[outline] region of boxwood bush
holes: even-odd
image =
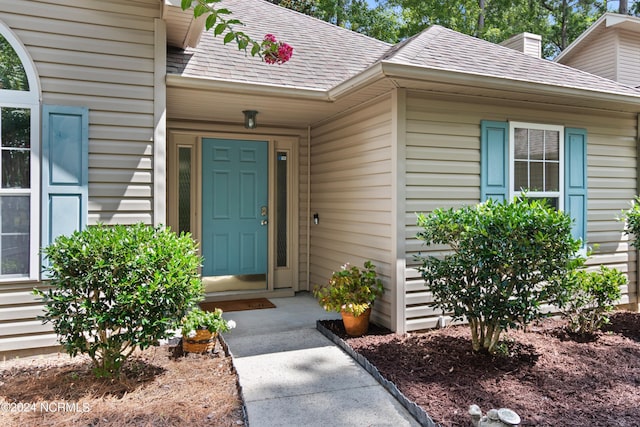
[[[582,243],[571,236],[572,221],[569,216],[550,207],[543,202],[520,196],[511,201],[497,202],[491,200],[477,205],[448,210],[438,209],[427,215],[419,214],[418,225],[423,229],[417,236],[428,245],[437,244],[447,245],[451,250],[441,257],[429,256],[417,258],[423,263],[419,268],[428,290],[433,294],[433,306],[451,314],[454,320],[468,320],[471,329],[473,351],[494,352],[502,331],[526,324],[541,315],[541,304],[549,302],[562,305],[567,292],[562,292],[563,276],[584,263],[584,258],[577,255]]]
[[[100,224],[68,236],[60,236],[49,246],[42,250],[49,264],[45,271],[49,274],[51,287],[48,291],[37,290],[33,292],[44,300],[45,315],[41,317],[44,323],[50,322],[67,352],[72,356],[82,353],[88,354],[93,361],[95,375],[109,377],[118,375],[123,362],[137,348],[143,349],[171,336],[171,330],[178,328],[181,319],[204,295],[198,272],[201,260],[197,253],[197,246],[188,234],[178,235],[163,227],[154,227],[141,224],[108,226]]]

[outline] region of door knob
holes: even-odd
[[[268,220],[264,219],[261,221],[261,225],[264,226],[268,224]]]

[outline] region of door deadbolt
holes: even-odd
[[[262,206],[261,209],[261,216],[267,216],[268,212],[267,206]]]

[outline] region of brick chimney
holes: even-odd
[[[510,38],[500,43],[500,45],[519,51],[527,55],[537,58],[541,58],[542,44],[542,39],[540,35],[525,32],[513,36]]]

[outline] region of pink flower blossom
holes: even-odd
[[[261,53],[266,63],[271,64],[283,64],[291,59],[293,52],[293,48],[285,42],[278,42],[275,36],[271,34],[266,34],[261,45]]]

